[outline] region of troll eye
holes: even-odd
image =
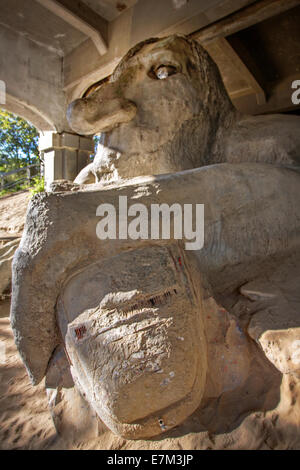
[[[156,79],[162,80],[168,78],[168,77],[177,73],[177,71],[176,67],[168,65],[161,65],[154,70],[154,75]]]

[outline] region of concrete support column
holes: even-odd
[[[39,149],[45,165],[44,173],[46,190],[48,191],[52,182],[58,180],[66,180],[73,181],[81,170],[90,162],[90,157],[94,152],[94,142],[92,137],[84,137],[66,132],[61,133],[49,132],[40,133]]]

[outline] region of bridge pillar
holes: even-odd
[[[65,132],[61,133],[49,132],[44,132],[40,134],[39,148],[44,164],[45,190],[49,191],[51,182],[63,179],[73,181],[81,170],[83,168],[89,163],[90,157],[94,152],[94,142],[92,137],[85,137]]]

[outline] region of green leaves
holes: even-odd
[[[30,192],[32,196],[38,193],[46,191],[45,190],[44,184],[45,186],[44,178],[42,177],[38,176],[32,179],[34,184],[32,188],[31,187]]]
[[[5,172],[33,164],[39,162],[39,157],[38,144],[39,134],[35,127],[21,118],[10,113],[0,109],[0,171]]]

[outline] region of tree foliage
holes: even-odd
[[[37,129],[29,123],[23,119],[10,113],[0,109],[0,171],[5,172],[33,164],[38,163],[39,159],[38,143],[39,135]]]

